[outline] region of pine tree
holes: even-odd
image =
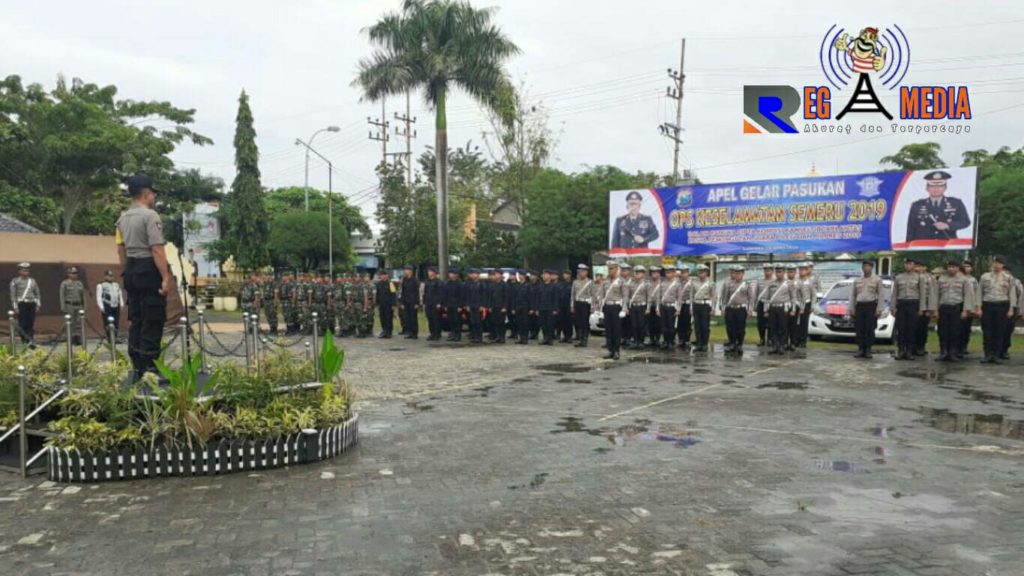
[[[268,248],[269,236],[269,218],[265,205],[258,164],[259,153],[255,139],[256,133],[248,96],[243,89],[239,99],[239,107],[236,119],[236,132],[234,136],[236,176],[232,184],[231,191],[226,200],[228,222],[225,230],[231,236],[228,241],[230,253],[234,256],[236,266],[247,271],[262,268],[270,263]]]

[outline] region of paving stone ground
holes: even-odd
[[[37,478],[0,477],[0,574],[163,575],[446,574],[684,574],[706,576],[882,575],[1020,576],[1024,568],[1024,361],[993,369],[971,363],[897,362],[880,355],[870,362],[853,360],[850,351],[811,350],[805,358],[769,359],[752,350],[741,360],[724,359],[719,348],[706,357],[631,351],[618,363],[602,361],[597,347],[488,345],[476,347],[419,341],[341,340],[349,359],[344,373],[360,394],[362,442],[353,453],[316,465],[251,474],[77,486],[56,485]]]

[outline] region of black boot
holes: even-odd
[[[859,346],[857,354],[855,354],[854,358],[862,358],[866,357],[865,349],[863,346]]]

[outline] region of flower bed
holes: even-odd
[[[329,334],[318,356],[310,361],[284,350],[265,358],[258,374],[249,374],[233,363],[222,364],[210,374],[201,374],[198,356],[171,367],[158,361],[162,379],[151,374],[127,386],[128,364],[123,361],[97,363],[82,352],[72,357],[74,377],[65,394],[44,410],[28,429],[47,430],[51,437],[47,440],[48,472],[53,481],[79,482],[191,475],[209,475],[306,463],[336,456],[355,444],[358,438],[358,416],[351,411],[352,393],[339,376],[345,358]],[[29,411],[59,389],[58,378],[66,372],[66,357],[31,351],[16,355],[0,349],[0,422],[7,424],[18,421],[10,399],[17,397],[16,367],[26,366]],[[319,363],[320,382],[314,382],[315,362]]]
[[[48,475],[50,480],[58,482],[92,482],[178,476],[209,476],[235,472],[261,470],[315,462],[336,456],[346,451],[358,442],[358,414],[354,414],[339,425],[321,430],[310,429],[273,440],[223,440],[193,450],[186,447],[179,447],[145,450],[141,447],[114,449],[103,452],[69,450],[52,446],[49,449]]]

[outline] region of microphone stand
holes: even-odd
[[[186,272],[183,261],[183,253],[185,249],[185,243],[187,230],[184,224],[184,219],[185,215],[182,211],[182,221],[180,222],[175,218],[168,218],[181,232],[181,246],[177,251],[177,256],[181,277],[179,285],[182,293],[182,299],[186,321],[187,333],[192,335],[192,326],[189,308],[188,291],[189,285]],[[191,342],[186,339],[185,348],[187,356],[191,359]],[[157,210],[166,209],[166,205],[158,203]],[[183,359],[184,363],[188,359]]]

